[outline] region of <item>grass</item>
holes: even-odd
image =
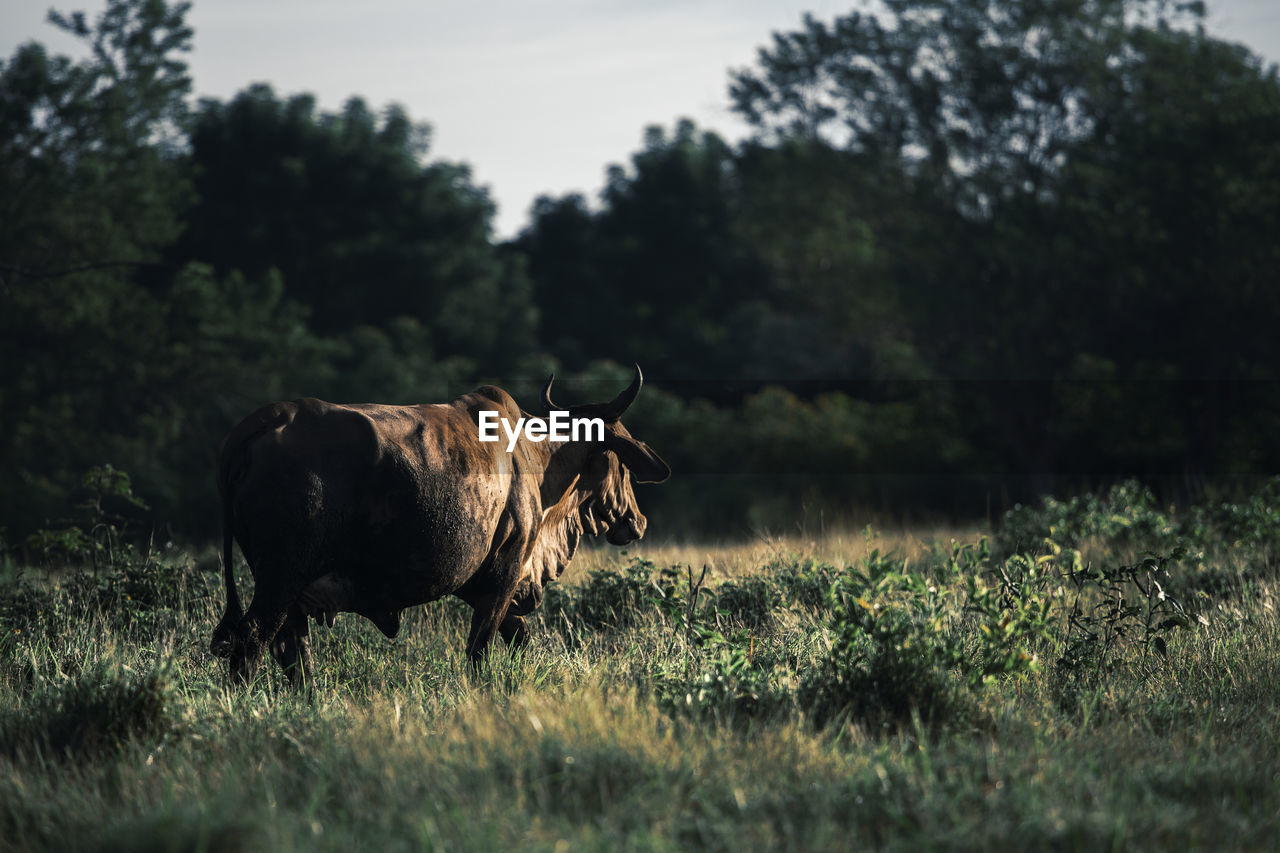
[[[979,573],[997,590],[1001,559],[956,558],[949,539],[976,540],[977,531],[909,531],[870,538],[856,534],[708,546],[670,545],[586,552],[535,624],[531,646],[517,656],[499,648],[479,675],[465,664],[466,609],[448,600],[410,611],[396,642],[351,614],[313,632],[317,677],[309,691],[292,693],[273,669],[247,690],[228,689],[224,666],[205,650],[221,607],[217,578],[176,554],[115,567],[96,579],[8,577],[0,619],[0,850],[492,849],[903,849],[1260,849],[1280,846],[1280,668],[1275,578],[1260,575],[1248,550],[1223,546],[1170,569],[1190,574],[1215,569],[1251,582],[1186,599],[1193,625],[1159,633],[1163,654],[1135,629],[1069,668],[1062,660],[1068,637],[1067,594],[1055,587],[1061,555],[1024,580],[1025,595],[1052,603],[1044,629],[1012,636],[1035,662],[1001,676],[973,668],[995,649],[967,581]],[[821,721],[808,702],[827,677],[864,690],[893,678],[906,697],[926,679],[965,709],[932,715],[847,701]],[[1109,560],[1104,543],[1094,543],[1092,560]]]

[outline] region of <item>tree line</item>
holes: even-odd
[[[192,101],[186,2],[109,0],[99,16],[50,14],[50,22],[90,47],[82,60],[55,55],[31,41],[0,64],[0,519],[10,543],[69,514],[83,471],[107,463],[130,472],[155,524],[186,536],[208,536],[217,522],[211,472],[219,440],[237,419],[264,401],[306,395],[352,401],[435,402],[495,379],[532,407],[538,381],[555,368],[573,396],[608,398],[638,361],[651,382],[630,420],[680,475],[651,498],[672,529],[708,523],[750,525],[855,506],[976,516],[1029,496],[1131,475],[1192,492],[1279,470],[1280,411],[1275,384],[1280,344],[1280,79],[1257,55],[1204,33],[1205,6],[1144,0],[895,0],[774,35],[750,66],[729,73],[730,102],[754,133],[734,144],[687,121],[648,129],[628,164],[609,167],[600,197],[540,197],[515,240],[493,239],[493,202],[464,165],[430,157],[431,128],[396,106],[376,108],[355,97],[334,113],[259,83],[226,100]]]

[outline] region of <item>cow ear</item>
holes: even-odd
[[[628,468],[637,482],[646,483],[659,483],[669,478],[671,471],[668,465],[653,451],[645,444],[630,438],[618,436],[610,432],[606,432],[605,447],[617,455],[620,462]]]

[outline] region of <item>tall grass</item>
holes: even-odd
[[[1280,843],[1280,663],[1277,659],[1276,583],[1249,549],[1224,541],[1165,564],[1160,586],[1186,609],[1186,625],[1107,613],[1112,588],[1079,579],[1107,568],[1127,608],[1141,603],[1142,570],[1125,544],[1092,543],[1089,558],[1043,545],[1021,562],[927,532],[917,535],[764,541],[732,547],[681,546],[588,554],[534,622],[532,642],[518,655],[499,647],[479,674],[465,662],[466,608],[447,600],[410,611],[395,642],[348,613],[331,629],[314,629],[315,682],[297,693],[271,668],[249,688],[233,689],[205,646],[220,609],[217,578],[179,557],[125,555],[97,575],[9,575],[0,605],[0,850],[530,849],[1169,848],[1262,849]],[[1191,582],[1208,570],[1250,579],[1219,590]],[[1081,626],[1125,629],[1108,643],[1084,640]]]

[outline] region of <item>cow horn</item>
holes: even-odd
[[[541,402],[545,410],[549,413],[560,409],[553,402],[550,395],[550,391],[554,378],[554,373],[551,373],[541,393]]]
[[[643,376],[638,364],[635,364],[635,376],[631,384],[612,401],[605,406],[603,418],[606,422],[616,422],[636,399],[643,385]]]

